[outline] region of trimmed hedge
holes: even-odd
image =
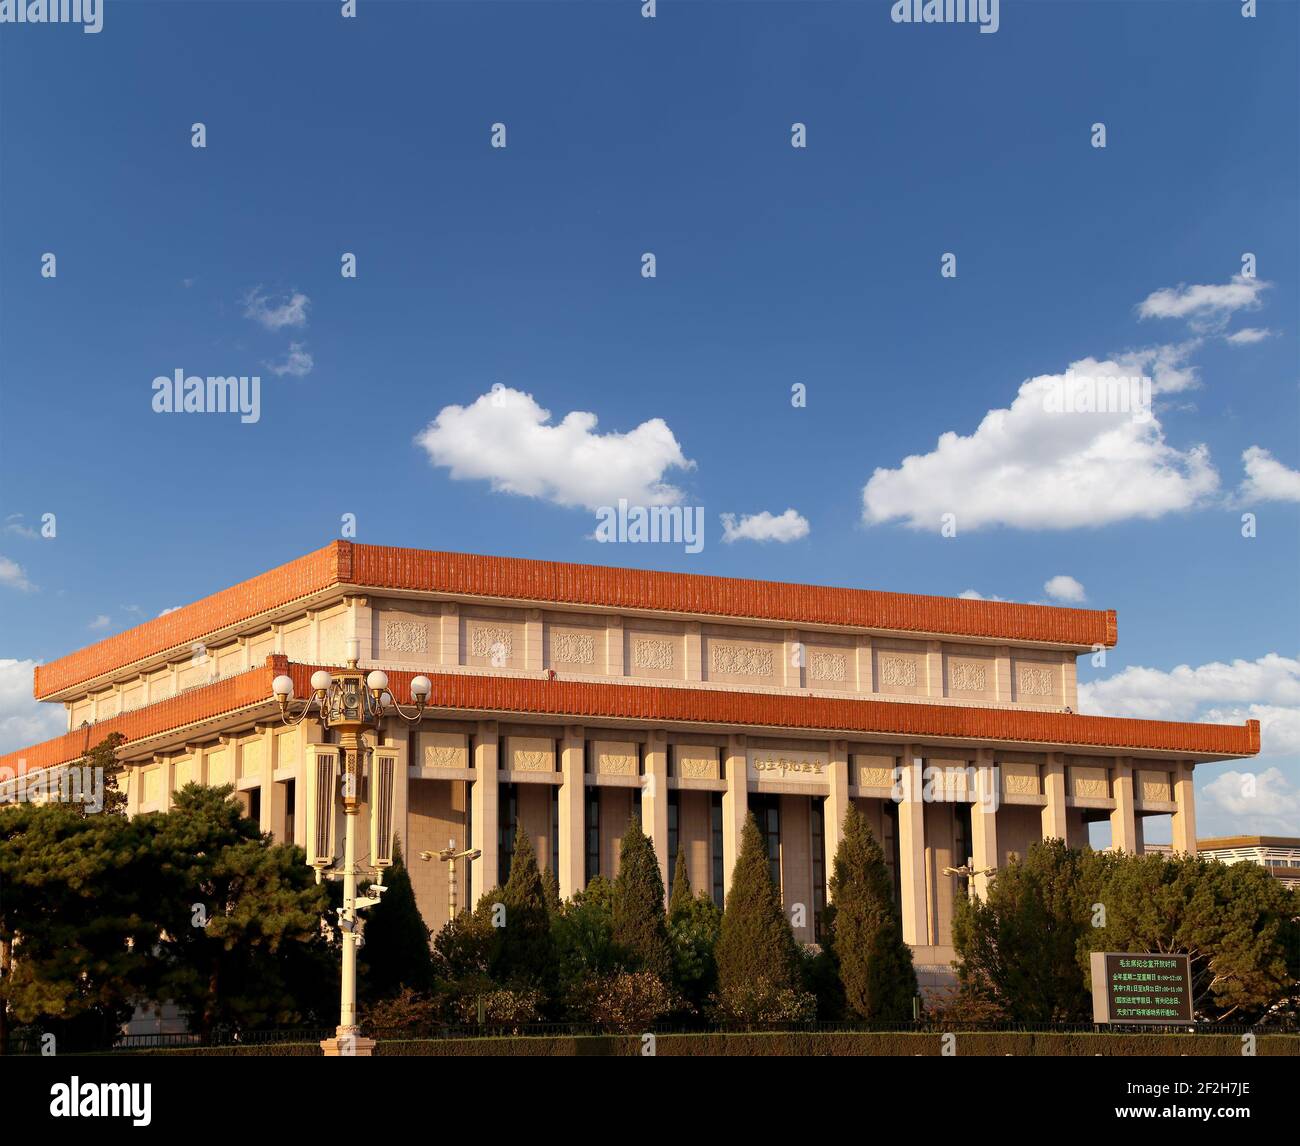
[[[893,1032],[776,1032],[764,1033],[657,1034],[654,1049],[658,1056],[814,1057],[819,1056],[939,1056],[942,1052],[944,1035],[933,1033]],[[957,1056],[1007,1056],[1240,1057],[1241,1038],[1233,1035],[1118,1034],[1035,1032],[957,1032],[955,1048]],[[555,1036],[521,1036],[380,1041],[375,1048],[376,1056],[513,1057],[639,1056],[642,1052],[641,1036],[613,1035]],[[144,1054],[279,1057],[312,1057],[321,1055],[316,1042],[243,1046],[167,1048],[121,1053]],[[1262,1035],[1257,1036],[1256,1052],[1260,1056],[1300,1056],[1300,1035]]]

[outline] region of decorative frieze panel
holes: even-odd
[[[987,688],[987,665],[978,661],[952,661],[949,665],[949,683],[951,691],[979,693],[985,692]]]
[[[509,771],[530,772],[555,772],[555,744],[550,738],[518,737],[507,737],[507,767]]]
[[[634,742],[595,741],[592,746],[593,758],[593,770],[597,775],[614,776],[635,776],[639,774],[639,754],[638,745]]]
[[[912,688],[918,685],[918,661],[912,657],[881,654],[879,658],[879,683],[882,688]]]
[[[646,669],[658,671],[671,671],[674,667],[674,642],[669,639],[647,638],[637,638],[632,641],[632,669],[633,675],[639,669]]]
[[[467,737],[463,734],[427,731],[422,730],[417,733],[422,765],[428,768],[450,768],[465,769],[471,767],[470,763]]]
[[[265,749],[263,740],[259,737],[242,742],[240,749],[239,774],[241,778],[261,776],[264,768]]]
[[[1109,783],[1107,769],[1103,766],[1069,766],[1070,794],[1077,798],[1098,798],[1105,799],[1110,797]]]
[[[429,650],[428,627],[427,623],[408,619],[389,619],[384,622],[383,641],[385,648],[391,652],[416,655],[427,654]]]
[[[595,634],[589,633],[566,631],[552,634],[550,642],[552,664],[567,664],[585,666],[595,666],[597,649]]]
[[[177,759],[174,768],[174,783],[177,790],[192,782],[197,782],[198,778],[197,760],[192,756],[186,756]]]
[[[759,749],[749,749],[747,756],[747,773],[750,780],[791,781],[825,781],[829,765],[827,753],[779,749]]]
[[[808,666],[808,679],[812,682],[824,682],[843,683],[847,680],[848,670],[848,654],[837,652],[813,651],[809,653]]]
[[[773,652],[770,648],[715,642],[710,641],[711,675],[769,677],[773,676]]]
[[[310,647],[310,626],[302,626],[283,634],[283,647],[285,655],[292,661],[299,662],[309,662],[311,658]]]
[[[471,624],[469,636],[470,654],[475,657],[486,658],[499,667],[508,663],[512,656],[514,634],[511,628],[481,624]]]
[[[891,756],[865,755],[853,754],[851,776],[854,783],[863,788],[886,789],[892,788],[895,782],[894,770],[896,765],[896,758]]]
[[[1053,669],[1046,666],[1022,665],[1018,666],[1017,677],[1017,695],[1023,697],[1050,697],[1054,694],[1053,681]]]
[[[679,745],[674,748],[674,755],[676,774],[679,779],[699,780],[715,780],[720,778],[719,753],[717,747]]]
[[[1144,802],[1173,802],[1174,798],[1170,777],[1167,772],[1139,770],[1137,774],[1139,797]]]
[[[233,770],[230,751],[226,749],[209,753],[207,757],[208,786],[216,786],[234,782]]]
[[[1008,796],[1031,795],[1036,796],[1041,794],[1039,771],[1038,766],[1030,763],[1014,762],[999,762],[998,767],[1001,773],[1003,793]]]

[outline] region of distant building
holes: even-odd
[[[1249,862],[1261,865],[1288,887],[1300,887],[1300,837],[1238,836],[1199,840],[1197,846],[1200,854],[1221,860],[1226,863]]]

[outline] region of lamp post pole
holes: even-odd
[[[410,684],[416,712],[412,717],[403,712],[388,690],[388,675],[376,669],[365,675],[359,667],[357,641],[349,640],[347,667],[335,677],[325,670],[317,670],[311,678],[312,694],[295,720],[290,714],[294,680],[285,674],[273,680],[273,694],[286,724],[301,724],[316,707],[316,720],[338,735],[341,768],[340,787],[344,816],[344,849],[342,870],[331,873],[331,878],[343,879],[343,906],[338,910],[341,947],[340,1019],[335,1036],[320,1043],[327,1057],[372,1055],[374,1042],[361,1036],[356,1014],[356,967],[361,928],[358,912],[379,903],[383,891],[381,866],[370,894],[359,898],[357,891],[359,869],[356,858],[356,835],[362,800],[361,785],[366,731],[378,732],[385,717],[396,715],[409,724],[419,724],[432,688],[429,678],[417,675]],[[334,808],[332,792],[317,793],[317,807]],[[316,867],[318,881],[331,859]],[[372,784],[371,801],[383,798]]]

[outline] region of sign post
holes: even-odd
[[[1116,953],[1093,952],[1090,959],[1094,1022],[1125,1024],[1188,1024],[1193,1018],[1189,955],[1183,954]]]

